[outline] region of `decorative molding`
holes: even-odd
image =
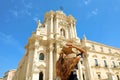
[[[110,56],[114,56],[114,54],[110,53],[100,52],[93,50],[88,50],[88,52],[90,52],[98,54]]]
[[[101,74],[101,72],[96,72],[96,74]]]
[[[96,42],[92,42],[94,41],[87,40],[87,43],[90,43],[95,44],[100,46],[105,47],[116,50],[119,50],[120,52],[120,48],[117,48],[110,46],[103,44]]]
[[[120,73],[118,72],[115,73],[116,75]]]
[[[92,57],[97,58],[97,55],[93,55]]]
[[[105,55],[104,57],[103,55],[102,59],[106,59]]]
[[[119,57],[117,61],[120,61],[120,59]]]
[[[35,49],[39,49],[40,46],[37,44],[33,47],[35,47]]]
[[[114,60],[113,56],[111,59],[112,60]]]
[[[61,21],[57,24],[60,26],[67,27],[71,26],[69,24],[62,21]]]

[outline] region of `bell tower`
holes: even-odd
[[[60,36],[64,37],[66,39],[73,39],[77,38],[76,31],[76,19],[75,21],[74,17],[70,16],[72,15],[66,16],[67,15],[62,12],[64,11],[57,11],[55,12],[51,11],[45,14],[45,20],[47,27],[48,31],[47,29],[47,34],[50,35],[48,36],[53,38],[52,34],[53,35],[54,32],[54,35],[58,36],[56,37]]]
[[[48,50],[49,48],[48,53],[49,53],[48,56],[49,60],[48,63],[49,69],[48,67],[49,71],[48,69],[49,73],[48,71],[49,75],[49,80],[52,80],[56,78],[56,74],[55,71],[56,73],[55,67],[56,69],[55,65],[57,60],[59,56],[59,53],[61,48],[64,43],[65,42],[69,40],[71,40],[75,42],[80,44],[80,42],[78,38],[77,39],[76,28],[76,20],[71,15],[67,16],[65,16],[67,15],[62,12],[64,11],[55,11],[57,12],[49,11],[51,12],[47,12],[45,15],[44,23],[47,30],[47,34]]]
[[[64,11],[59,11],[53,12],[55,11],[49,11],[51,12],[47,12],[45,15],[43,23],[40,22],[40,19],[37,23],[37,27],[36,31],[32,33],[32,36],[28,39],[28,43],[25,48],[26,48],[26,56],[27,54],[26,62],[27,60],[25,67],[26,65],[26,70],[25,77],[26,75],[26,80],[55,80],[56,78],[56,62],[58,59],[60,51],[63,46],[64,42],[68,41],[69,40],[73,41],[75,44],[80,45],[80,41],[78,37],[77,39],[76,28],[76,20],[71,15],[67,16],[62,12]]]

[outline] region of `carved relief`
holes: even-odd
[[[60,26],[69,27],[70,26],[67,22],[61,21],[57,24]]]

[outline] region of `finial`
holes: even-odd
[[[85,33],[83,36],[84,41],[85,40],[87,39]]]
[[[39,19],[37,22],[38,27],[42,26],[41,25],[41,23]]]
[[[37,20],[37,23],[40,23],[40,20]]]

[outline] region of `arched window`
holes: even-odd
[[[65,38],[65,30],[62,28],[60,31],[62,37],[63,35]]]
[[[107,63],[105,59],[104,62],[105,67],[107,67]]]
[[[101,77],[99,73],[98,75],[98,79],[101,79]]]
[[[39,60],[44,60],[44,54],[42,53],[40,53],[39,58]]]
[[[117,74],[117,80],[120,80],[119,76]]]
[[[112,61],[114,69],[116,67],[115,63],[116,62]]]
[[[85,77],[83,73],[83,80],[85,80]]]
[[[40,71],[39,76],[39,80],[43,80],[43,76],[44,76],[42,71],[41,73]]]
[[[98,62],[97,59],[94,59],[95,63],[95,66],[98,66]]]
[[[93,45],[91,45],[93,51],[94,49],[95,51],[95,46]]]

